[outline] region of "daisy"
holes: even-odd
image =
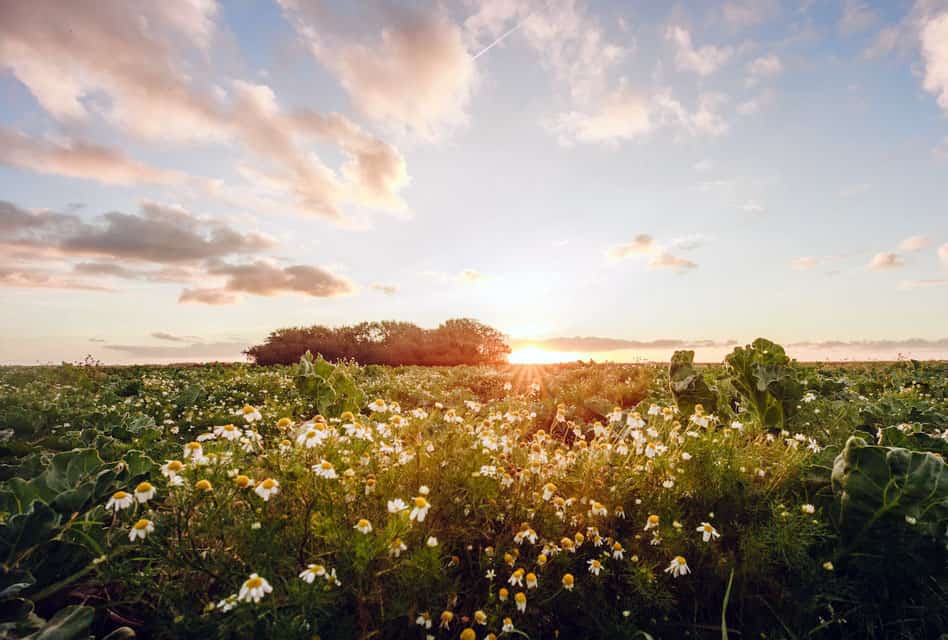
[[[238,488],[245,489],[251,486],[252,482],[250,478],[245,475],[241,474],[235,477],[234,481]]]
[[[419,496],[414,499],[414,507],[410,514],[410,520],[413,521],[423,522],[424,521],[431,506],[425,497]]]
[[[386,403],[381,399],[376,399],[367,406],[373,412],[385,412],[387,409]]]
[[[524,570],[521,568],[517,568],[512,574],[508,580],[508,583],[512,586],[523,586],[523,582]]]
[[[254,407],[250,405],[245,405],[241,410],[244,419],[247,423],[251,423],[261,419],[262,417],[259,411]]]
[[[272,496],[278,494],[280,490],[280,486],[278,481],[272,478],[268,478],[258,483],[254,491],[258,495],[266,502]]]
[[[535,573],[530,572],[526,574],[525,578],[526,584],[527,589],[534,589],[538,587],[538,581],[537,577]]]
[[[587,561],[588,567],[588,571],[594,575],[599,576],[602,568],[601,562],[597,559],[591,559]]]
[[[332,463],[326,460],[322,460],[321,462],[312,466],[313,472],[319,477],[326,479],[336,479],[338,476]]]
[[[556,494],[557,488],[555,484],[551,483],[547,483],[543,489],[543,500],[548,501]]]
[[[612,555],[614,559],[619,560],[624,559],[624,549],[620,542],[614,542],[612,549]]]
[[[593,500],[590,510],[590,515],[595,516],[602,516],[604,517],[608,515],[608,510],[603,504]]]
[[[473,618],[475,622],[483,626],[487,625],[488,618],[486,613],[482,610],[478,610],[474,612]]]
[[[682,556],[677,556],[673,558],[664,572],[669,573],[674,577],[677,577],[691,573],[691,571],[687,564],[686,559]]]
[[[648,516],[646,524],[643,530],[647,531],[654,528],[658,528],[660,521],[660,519],[658,515],[653,514]]]
[[[313,448],[319,445],[323,439],[319,431],[312,429],[308,429],[300,433],[300,434],[297,438],[297,445],[307,448]]]
[[[712,538],[716,539],[720,537],[720,535],[714,527],[710,523],[706,522],[702,522],[700,526],[696,530],[697,532],[702,533],[702,538],[704,542],[709,542]]]
[[[408,509],[408,505],[400,498],[396,498],[387,502],[387,508],[390,513],[394,514]]]
[[[801,505],[801,511],[806,514],[811,514],[815,513],[815,509],[814,505],[808,503],[806,504]]]
[[[116,513],[131,506],[134,502],[135,498],[130,494],[124,491],[117,491],[111,496],[106,505],[106,510],[113,509]]]
[[[418,615],[415,622],[419,626],[428,629],[432,628],[432,620],[430,614],[427,612],[423,612]]]
[[[153,485],[146,481],[143,481],[136,486],[134,493],[134,497],[140,504],[144,504],[155,496],[156,491]]]
[[[163,476],[169,479],[175,478],[184,468],[184,464],[177,460],[168,460],[165,464],[160,467],[161,472]]]
[[[426,545],[429,547],[434,547],[438,546],[438,539],[434,536],[429,536],[426,541]]]
[[[203,458],[203,446],[198,442],[193,441],[184,445],[183,456],[186,459],[193,458],[197,460]]]
[[[280,418],[276,425],[278,429],[282,430],[290,427],[293,423],[292,419],[288,417]]]
[[[525,593],[521,592],[517,592],[514,598],[517,610],[521,612],[525,612],[526,608],[527,600]]]
[[[572,591],[574,587],[574,576],[570,573],[565,573],[562,578],[562,584],[565,589],[569,591]]]
[[[442,613],[440,617],[440,624],[439,626],[443,629],[448,629],[450,625],[454,618],[453,612],[445,610]]]
[[[476,640],[476,632],[471,627],[466,628],[460,633],[459,640]]]
[[[363,534],[368,534],[373,530],[370,522],[366,518],[361,518],[354,527],[354,528],[359,531]]]
[[[194,488],[199,491],[208,492],[212,491],[213,487],[210,481],[206,479],[202,479],[195,483]]]
[[[220,426],[214,428],[214,434],[226,440],[237,440],[241,435],[241,430],[231,423],[226,425]]]
[[[400,557],[401,553],[407,550],[407,547],[400,538],[396,538],[389,544],[389,556],[396,558]]]
[[[505,587],[503,587],[498,590],[498,597],[501,602],[505,602],[509,596],[509,590]]]
[[[502,630],[505,633],[512,633],[515,629],[514,625],[511,618],[506,617],[503,619]]]
[[[238,599],[237,594],[232,594],[226,598],[219,601],[216,606],[221,612],[226,613],[232,610],[236,607],[238,603]]]
[[[307,568],[299,574],[299,577],[307,583],[312,584],[317,577],[323,577],[327,575],[325,567],[319,564],[309,564]]]
[[[147,519],[139,519],[132,527],[129,534],[129,540],[132,542],[139,538],[143,540],[147,537],[146,536],[154,531],[154,525],[152,521]]]
[[[272,587],[265,578],[260,577],[257,573],[252,573],[248,579],[243,584],[238,595],[238,600],[242,601],[258,603],[266,594],[272,592]]]

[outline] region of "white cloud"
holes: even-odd
[[[932,244],[932,240],[930,237],[922,235],[916,235],[904,239],[898,246],[899,250],[909,252],[914,252],[926,248]]]
[[[596,110],[590,113],[574,111],[559,114],[549,127],[558,134],[561,143],[568,144],[574,141],[588,143],[615,143],[622,141],[635,139],[647,134],[652,130],[651,109],[648,99],[631,91],[623,80],[616,91],[606,96]]]
[[[736,109],[738,113],[744,116],[749,116],[756,115],[764,108],[772,104],[776,101],[776,93],[771,89],[766,89],[759,94],[738,104]]]
[[[936,96],[938,103],[943,110],[948,114],[948,10],[924,20],[920,32],[921,52],[924,66],[923,88]]]
[[[746,86],[754,86],[765,78],[773,77],[780,74],[783,70],[783,65],[779,57],[773,54],[769,54],[755,59],[747,64],[747,70],[748,76],[745,82]]]
[[[703,77],[713,74],[727,62],[733,54],[733,49],[729,47],[720,47],[709,45],[697,48],[693,45],[690,32],[683,27],[676,25],[669,27],[666,33],[666,39],[674,43],[676,47],[675,62],[678,69],[693,72]]]
[[[651,269],[672,269],[680,271],[697,268],[697,264],[692,261],[675,256],[661,246],[648,234],[639,234],[630,242],[610,247],[606,250],[606,255],[609,260],[614,262],[638,256],[649,256],[646,264]],[[682,250],[694,249],[702,243],[704,237],[697,235],[672,240],[672,246]]]
[[[866,269],[871,270],[884,270],[902,267],[904,266],[904,262],[895,252],[880,252],[875,255],[870,262],[866,265]]]
[[[863,31],[874,25],[879,18],[877,13],[867,3],[862,0],[845,0],[843,11],[838,24],[839,31],[845,35],[849,35]]]

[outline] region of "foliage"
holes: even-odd
[[[758,424],[768,429],[783,429],[788,417],[792,415],[803,394],[803,387],[799,380],[793,363],[781,346],[759,337],[750,345],[735,348],[725,359],[725,365],[730,381],[739,394],[742,406],[746,407]]]
[[[295,376],[296,387],[302,397],[312,400],[314,408],[318,414],[337,417],[346,411],[357,412],[366,404],[365,393],[357,386],[345,365],[341,364],[334,365],[319,355],[314,359],[308,350],[301,358]]]
[[[694,365],[694,350],[681,350],[673,353],[669,368],[669,378],[671,394],[680,413],[688,415],[692,413],[696,405],[701,405],[710,412],[715,412],[717,405],[717,396],[709,387],[702,374]]]

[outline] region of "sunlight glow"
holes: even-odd
[[[577,352],[571,352],[547,350],[536,346],[527,346],[513,351],[508,357],[508,362],[512,364],[552,364],[566,362],[571,362],[579,359],[583,359],[584,354]]]

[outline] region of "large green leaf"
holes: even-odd
[[[32,503],[27,511],[13,516],[6,522],[0,526],[0,557],[13,558],[23,551],[49,540],[57,533],[61,519],[60,515],[44,502],[37,500]]]
[[[707,411],[712,412],[716,410],[717,404],[717,397],[707,384],[702,375],[694,366],[694,351],[688,350],[682,350],[674,352],[669,367],[669,382],[672,395],[680,412],[684,415],[690,415],[697,404],[701,404]]]
[[[783,428],[786,420],[795,410],[803,394],[803,386],[800,382],[794,365],[781,346],[763,338],[758,338],[752,344],[736,348],[725,359],[726,370],[732,384],[740,396],[741,403],[764,428]]]
[[[23,640],[70,640],[84,636],[92,623],[94,615],[94,608],[86,606],[68,606],[56,613],[46,624],[42,629],[28,636]]]

